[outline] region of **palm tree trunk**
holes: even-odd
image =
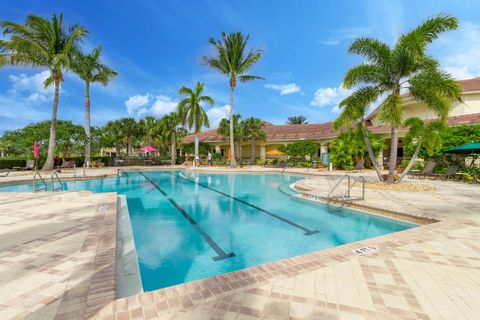
[[[171,164],[174,165],[176,164],[177,153],[176,141],[176,134],[174,130],[172,135],[171,152]]]
[[[387,184],[391,184],[394,183],[394,177],[396,166],[397,157],[398,139],[398,128],[392,126],[391,133],[390,159],[389,164],[389,171],[387,180]]]
[[[121,153],[120,148],[120,147],[117,143],[115,146],[116,152],[116,157],[119,158],[120,156],[120,151]]]
[[[376,172],[379,179],[379,181],[383,181],[381,170],[375,158],[375,155],[368,137],[368,134],[366,130],[364,122],[362,122],[361,130],[362,132],[365,143],[369,156],[371,162],[374,167]]]
[[[402,173],[397,182],[399,182],[407,175],[409,171],[413,166],[417,158],[422,145],[422,144],[423,143],[419,142],[407,166]]]
[[[253,166],[255,163],[255,141],[256,140],[252,139],[252,145],[251,143],[252,148],[251,155],[251,160]]]
[[[234,86],[231,85],[230,88],[230,139],[231,159],[231,163],[230,165],[232,168],[236,166],[235,158],[234,145]]]
[[[57,116],[59,97],[59,88],[60,80],[55,80],[55,89],[53,106],[51,123],[48,150],[47,159],[42,169],[44,171],[49,171],[53,169],[54,163],[55,150],[56,142],[56,128]]]
[[[129,136],[128,138],[127,145],[128,151],[128,153],[131,157],[133,154],[133,137]]]
[[[85,146],[85,166],[88,168],[91,160],[91,140],[90,119],[90,101],[89,88],[89,84],[90,83],[86,82],[86,90],[84,102],[85,120],[86,145]]]
[[[196,130],[194,137],[195,138],[194,140],[195,144],[194,159],[193,164],[195,168],[196,165],[196,161],[197,155],[199,158],[199,140],[198,133]]]

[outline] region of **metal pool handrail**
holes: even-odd
[[[351,187],[351,179],[350,175],[346,174],[342,176],[331,189],[327,196],[328,203],[333,197],[331,196],[332,194],[342,181],[346,178],[347,178],[348,182],[348,187],[347,192],[348,190],[348,196],[351,194],[349,194]]]
[[[35,168],[35,172],[33,178],[33,192],[35,192],[43,190],[47,191],[47,185],[45,179],[43,178],[38,170],[38,169]],[[42,189],[37,189],[37,185],[36,180],[37,182],[37,176],[39,177],[44,186],[44,188]]]
[[[345,198],[347,195],[347,193],[349,198],[350,196],[350,192],[353,187],[357,182],[361,180],[362,182],[362,196],[359,198],[354,200],[364,200],[365,196],[365,180],[364,176],[358,176],[345,192],[343,194],[341,198],[341,207],[343,207],[345,203],[346,199]]]
[[[63,190],[64,188],[63,182],[61,180],[58,175],[57,171],[55,170],[53,170],[51,177],[51,190],[52,192],[58,190]],[[54,186],[54,177],[60,184],[60,188],[55,189]]]

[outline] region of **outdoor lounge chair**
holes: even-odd
[[[365,163],[364,159],[359,159],[356,164],[355,167],[354,172],[361,172],[365,171]]]
[[[10,171],[10,169],[0,169],[0,177],[7,177],[9,175]]]
[[[26,163],[25,167],[20,167],[19,170],[33,170],[35,167],[35,160],[27,160]]]
[[[410,179],[411,178],[415,178],[416,177],[420,178],[424,177],[424,178],[428,176],[433,175],[433,171],[437,163],[433,161],[428,161],[425,165],[424,169],[420,172],[416,172],[409,174]]]
[[[60,166],[56,166],[55,169],[74,169],[76,168],[75,164],[75,160],[63,160],[62,158],[62,162]]]
[[[455,177],[459,178],[456,175],[457,172],[460,167],[460,165],[458,164],[452,164],[445,173],[441,174],[432,174],[429,176],[435,178],[439,178],[442,180],[454,179]]]

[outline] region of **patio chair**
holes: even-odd
[[[10,173],[10,169],[6,168],[7,169],[0,169],[0,177],[7,177],[9,174]]]
[[[354,172],[361,172],[365,171],[365,163],[364,159],[359,159],[356,164],[355,167]]]
[[[74,169],[76,168],[75,164],[75,160],[63,160],[62,158],[62,162],[60,166],[55,166],[55,169],[60,169],[58,170],[65,169]]]
[[[433,171],[437,163],[433,161],[428,161],[425,165],[424,169],[421,172],[417,172],[409,173],[409,177],[412,178],[418,177],[419,178],[424,178],[430,175],[433,175]]]
[[[440,179],[445,181],[449,179],[459,178],[456,175],[458,170],[460,167],[460,165],[458,164],[452,164],[445,173],[441,174],[432,174],[429,176],[435,178],[440,178]]]
[[[26,163],[25,167],[20,167],[19,170],[33,170],[35,167],[35,160],[27,160]]]
[[[124,164],[124,160],[118,158],[114,158],[113,162],[114,164],[114,166],[123,166]]]

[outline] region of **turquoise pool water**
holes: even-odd
[[[148,291],[244,268],[364,239],[412,228],[413,224],[362,213],[345,208],[342,215],[329,213],[324,205],[294,199],[289,195],[287,186],[302,177],[276,174],[234,174],[186,173],[182,171],[144,171],[123,173],[120,177],[66,182],[65,187],[69,190],[81,189],[96,192],[116,192],[126,195],[144,290]],[[32,191],[32,184],[1,186],[0,191]]]

